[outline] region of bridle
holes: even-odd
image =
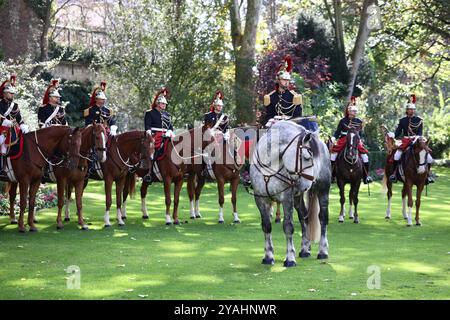
[[[106,147],[100,147],[95,145],[95,137],[96,137],[94,128],[92,126],[91,143],[91,147],[92,145],[95,147],[92,147],[87,155],[85,156],[80,153],[80,157],[90,162],[94,162],[99,160],[97,155],[97,151],[104,152],[108,151]],[[106,133],[105,135],[105,140],[106,138]]]
[[[423,150],[427,151],[426,152],[423,163],[420,163],[420,157],[418,162],[416,158],[416,154],[414,151],[414,146],[418,141],[422,139],[422,137],[417,137],[413,143],[411,144],[410,151],[409,151],[411,154],[414,161],[414,164],[416,168],[418,168],[427,164],[427,159],[429,154],[429,150],[426,146]]]
[[[353,166],[358,162],[359,158],[359,154],[358,145],[354,146],[352,143],[349,148],[348,144],[350,144],[347,142],[344,150],[344,154],[343,156],[345,161],[349,164]],[[353,132],[348,132],[346,140],[347,138],[348,140],[349,135],[354,134],[355,137],[357,137],[357,134]],[[351,153],[349,155],[349,149],[351,150]]]
[[[305,179],[309,181],[314,181],[314,176],[305,173],[304,171],[313,167],[314,165],[313,154],[310,147],[303,144],[304,137],[300,138],[303,132],[296,135],[289,143],[284,149],[281,153],[281,159],[287,150],[295,141],[297,142],[296,151],[296,157],[295,170],[291,173],[286,167],[282,166],[277,170],[275,170],[261,162],[259,154],[258,149],[255,150],[257,165],[254,167],[264,176],[265,187],[267,195],[262,195],[254,194],[252,195],[259,196],[267,196],[273,198],[274,196],[294,187],[297,183],[298,180],[291,177],[291,175],[296,175]],[[272,195],[269,191],[268,185],[272,177],[288,185],[284,189]],[[305,166],[304,167],[302,150],[304,149],[310,154],[311,158],[311,165]],[[282,175],[281,170],[286,169],[290,176]],[[261,170],[264,169],[270,172],[270,174],[266,174]]]
[[[128,168],[128,170],[132,173],[139,169],[146,170],[145,165],[145,161],[150,161],[149,158],[148,160],[144,151],[146,139],[146,134],[144,131],[143,136],[140,140],[140,150],[139,152],[135,151],[130,155],[126,161],[125,161],[120,152],[118,143],[118,139],[116,137],[116,151],[123,165]],[[137,162],[133,164],[129,164],[130,159],[133,155],[139,158]],[[151,141],[149,148],[150,148],[154,147],[154,143],[152,142]],[[120,167],[114,160],[112,157],[114,163],[118,166]],[[151,170],[151,166],[148,167],[147,170]]]

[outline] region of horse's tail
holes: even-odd
[[[318,197],[316,193],[312,191],[308,191],[308,218],[306,222],[307,232],[307,237],[310,241],[317,242],[320,240],[320,224],[319,217],[320,207]]]

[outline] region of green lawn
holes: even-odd
[[[297,258],[297,267],[287,269],[282,266],[286,247],[281,224],[274,225],[275,266],[262,265],[264,238],[260,226],[260,218],[253,199],[241,188],[237,203],[242,224],[232,225],[230,195],[227,194],[225,210],[226,225],[217,224],[217,193],[214,183],[205,187],[201,205],[203,220],[189,221],[189,206],[186,190],[182,193],[180,218],[189,222],[180,226],[165,227],[162,188],[160,184],[152,184],[147,200],[151,220],[142,221],[139,196],[129,202],[127,226],[103,229],[104,198],[102,184],[91,182],[84,197],[85,215],[91,225],[88,232],[78,230],[72,206],[72,220],[61,232],[55,228],[56,208],[39,211],[39,233],[18,234],[17,226],[9,225],[7,216],[0,216],[0,299],[428,299],[450,299],[450,169],[438,169],[439,181],[429,188],[429,196],[423,198],[421,214],[422,227],[406,227],[401,214],[401,202],[398,184],[395,189],[391,222],[384,219],[386,200],[378,183],[372,184],[369,198],[366,185],[361,187],[360,208],[361,223],[357,226],[347,219],[344,224],[337,223],[339,203],[335,185],[331,194],[329,236],[329,259],[325,263],[316,259],[318,244],[313,245],[312,257],[304,260]],[[67,289],[67,266],[78,265],[81,271],[81,289]],[[367,280],[370,275],[366,270],[371,266],[378,266],[381,272],[381,289],[368,289]],[[297,220],[295,244],[298,251],[300,244],[300,228]]]

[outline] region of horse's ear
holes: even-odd
[[[303,141],[303,143],[307,143],[310,142],[310,141],[312,137],[312,133],[310,132],[309,132],[304,136]]]
[[[74,127],[76,128],[74,129],[72,134],[74,134],[78,132],[80,128],[77,126],[78,127]]]

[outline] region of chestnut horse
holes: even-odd
[[[4,180],[12,183],[9,188],[10,214],[11,225],[17,223],[15,218],[14,207],[17,191],[17,184],[19,185],[20,199],[20,212],[18,224],[18,228],[21,233],[26,232],[24,221],[24,215],[27,205],[27,199],[29,199],[28,208],[28,223],[30,232],[35,232],[39,230],[35,227],[34,215],[36,195],[39,188],[43,174],[43,169],[47,163],[51,164],[50,159],[56,157],[61,157],[60,164],[64,162],[67,167],[74,167],[78,165],[81,140],[81,133],[78,127],[73,129],[67,126],[55,126],[30,132],[22,136],[23,142],[23,155],[17,159],[10,160],[14,175],[13,179]]]
[[[345,149],[338,154],[336,161],[336,181],[340,191],[340,200],[341,208],[339,218],[339,222],[343,223],[345,215],[345,186],[348,182],[351,186],[349,194],[349,218],[353,220],[354,223],[359,223],[359,219],[357,207],[358,205],[358,195],[363,174],[363,164],[359,153],[358,146],[360,142],[360,138],[357,131],[353,128],[349,128],[346,139],[347,139]]]
[[[118,225],[121,226],[125,225],[122,216],[122,196],[127,175],[130,171],[143,170],[149,174],[151,169],[151,160],[154,150],[154,139],[144,131],[130,131],[110,138],[108,142],[106,161],[101,164],[101,176],[96,172],[88,178],[96,180],[104,180],[106,203],[105,215],[104,216],[105,227],[110,227],[110,209],[112,202],[112,185],[115,181],[116,189],[116,195],[117,215]],[[84,187],[86,187],[88,180],[86,179]]]
[[[202,174],[204,166],[209,167],[208,171],[212,178],[217,181],[218,192],[219,212],[218,223],[224,223],[223,213],[224,193],[225,183],[230,182],[231,198],[233,209],[233,223],[241,223],[237,211],[237,191],[240,180],[240,169],[242,165],[236,162],[236,158],[234,154],[234,144],[223,140],[223,133],[220,131],[213,131],[211,123],[206,123],[202,128],[203,137],[202,150],[207,151],[207,155],[204,157],[204,161],[212,161],[208,164],[188,164],[188,171],[189,175],[188,177],[187,188],[190,201],[190,219],[201,218],[199,207],[199,200],[202,189],[205,183],[205,176]]]
[[[78,219],[78,223],[83,230],[87,230],[88,226],[84,222],[82,214],[82,200],[84,183],[88,170],[88,161],[97,161],[104,162],[106,159],[106,132],[103,126],[94,122],[93,124],[81,129],[81,135],[80,158],[78,166],[71,169],[64,166],[54,166],[53,171],[56,178],[58,199],[57,229],[64,229],[61,216],[63,207],[65,202],[65,193],[67,193],[66,210],[66,217],[65,221],[70,221],[69,215],[70,193],[72,187],[75,187],[76,202]]]

